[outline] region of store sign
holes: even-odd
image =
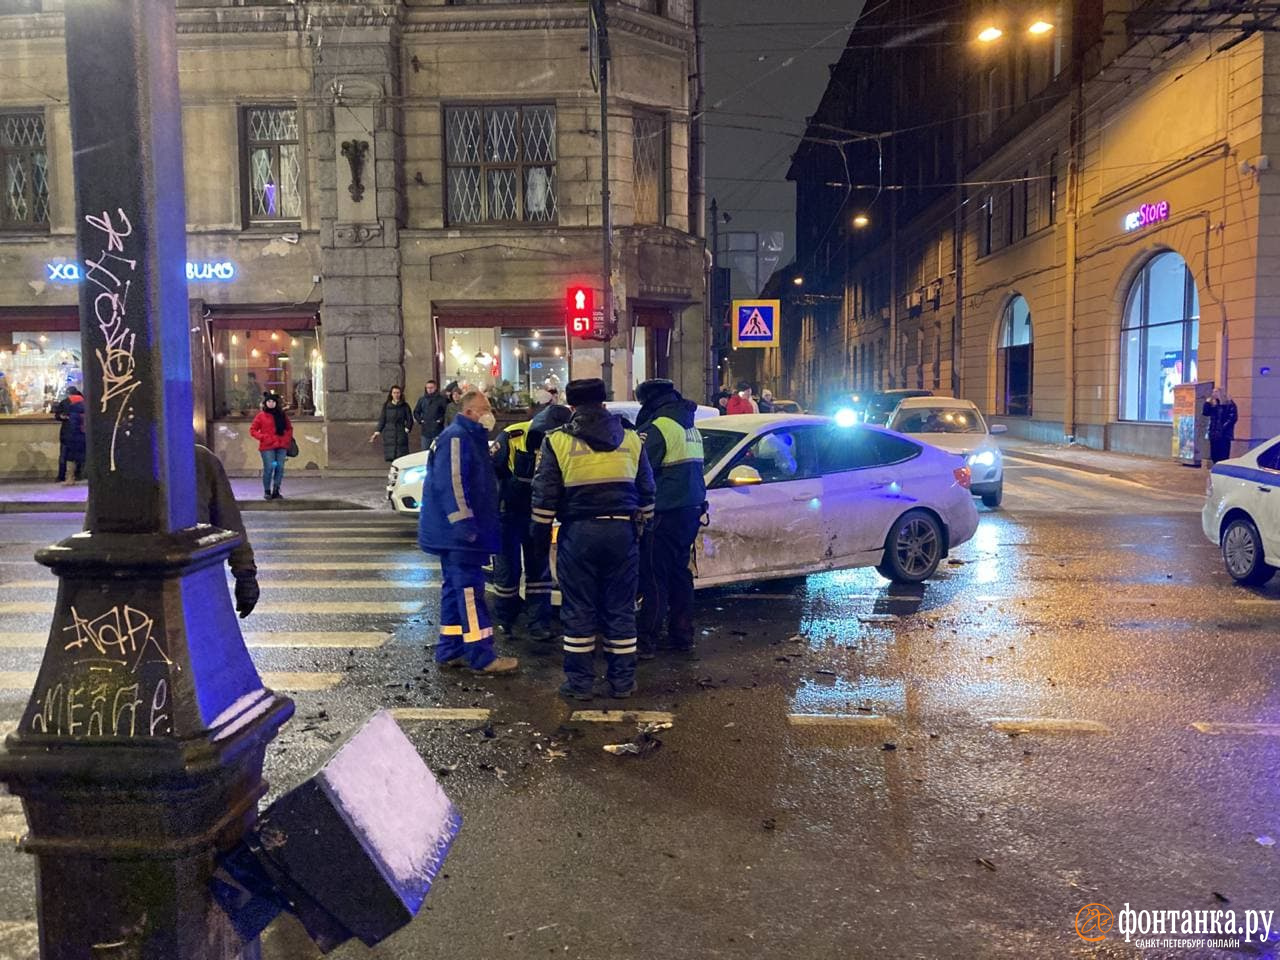
[[[1166,201],[1162,201],[1152,204],[1144,204],[1137,210],[1126,214],[1124,221],[1124,228],[1127,233],[1136,230],[1167,220],[1170,214],[1170,204]]]
[[[186,276],[189,281],[229,281],[235,278],[237,271],[235,265],[229,261],[213,262],[195,262],[187,261],[186,266]],[[73,261],[67,262],[49,262],[45,264],[47,280],[51,282],[72,283],[79,282],[84,276],[79,264]]]

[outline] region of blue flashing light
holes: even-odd
[[[834,420],[837,426],[844,428],[854,427],[857,423],[857,415],[855,411],[849,408],[841,408],[835,413]]]

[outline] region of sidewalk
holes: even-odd
[[[1170,459],[1161,459],[1097,450],[1077,445],[1038,443],[1001,435],[998,442],[1006,458],[1062,467],[1124,480],[1161,491],[1201,496],[1205,494],[1208,463],[1197,470]]]
[[[263,501],[261,481],[256,477],[232,477],[230,481],[236,498],[242,510],[391,510],[385,498],[385,477],[332,474],[322,474],[317,471],[300,471],[292,474],[286,472],[282,492],[285,500]],[[65,485],[49,481],[23,481],[19,482],[0,482],[0,513],[83,512],[88,486],[84,483]]]

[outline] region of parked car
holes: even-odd
[[[886,425],[892,412],[901,401],[908,398],[933,396],[931,391],[922,389],[895,389],[860,395],[858,405],[853,407],[857,422],[861,422],[876,425]]]
[[[417,451],[396,459],[389,468],[386,484],[386,496],[393,509],[400,514],[416,517],[419,512],[426,467],[427,451]],[[636,401],[611,401],[606,407],[634,423],[642,404]],[[695,419],[718,417],[718,411],[712,407],[700,405],[695,413]]]
[[[1242,584],[1258,586],[1268,582],[1280,567],[1280,436],[1240,457],[1218,462],[1211,469],[1202,516],[1203,531],[1210,541],[1219,545],[1228,574]]]
[[[704,441],[709,519],[695,546],[696,587],[801,575],[843,568],[874,566],[885,578],[915,584],[931,577],[948,551],[974,536],[979,520],[969,490],[970,471],[963,459],[906,436],[871,426],[840,426],[830,417],[768,415],[725,416],[698,425]]]
[[[1003,495],[1003,469],[1002,454],[993,436],[1008,430],[1002,423],[988,426],[977,407],[971,401],[953,398],[928,396],[908,398],[901,401],[890,416],[888,425],[890,429],[915,437],[941,449],[964,456],[972,472],[971,493],[982,498],[983,504],[994,509],[1001,504]]]
[[[782,414],[801,414],[804,412],[801,406],[797,401],[786,399],[774,399],[772,412]]]

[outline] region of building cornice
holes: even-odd
[[[539,8],[505,11],[500,15],[489,9],[453,6],[437,8],[414,8],[410,10],[402,31],[407,34],[548,30],[587,30],[587,11],[578,5],[548,4]],[[660,17],[622,8],[611,11],[610,29],[656,42],[689,53],[693,47],[692,29]]]

